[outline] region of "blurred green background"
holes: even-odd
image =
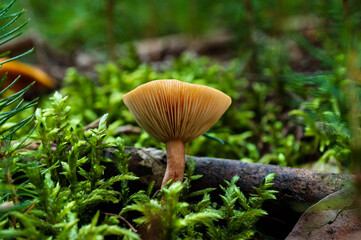
[[[249,50],[248,39],[252,37],[256,30],[273,37],[280,37],[301,29],[312,28],[319,25],[321,21],[338,14],[337,10],[342,12],[342,1],[334,0],[326,0],[310,2],[299,0],[292,1],[278,0],[261,1],[257,0],[229,0],[225,1],[215,0],[210,1],[204,0],[149,0],[145,1],[137,0],[126,0],[122,1],[110,0],[98,0],[94,1],[84,0],[73,1],[69,0],[56,0],[52,1],[36,0],[19,0],[18,4],[27,9],[27,16],[31,17],[30,26],[53,46],[68,51],[73,51],[79,48],[95,48],[108,44],[108,38],[109,24],[114,32],[115,42],[120,43],[147,38],[152,38],[171,34],[184,33],[199,36],[207,32],[221,28],[227,29],[239,38],[238,47]],[[351,6],[360,5],[355,1],[346,1]],[[332,21],[338,19],[326,19]]]

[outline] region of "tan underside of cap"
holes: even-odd
[[[160,141],[165,142],[176,139],[186,142],[190,141],[204,133],[213,125],[215,124],[231,104],[231,98],[219,90],[205,86],[187,83],[176,80],[157,80],[142,85],[123,96],[124,102],[140,126],[146,130],[152,137]]]

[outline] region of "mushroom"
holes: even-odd
[[[31,65],[20,62],[15,60],[3,64],[1,63],[9,59],[7,58],[0,58],[0,64],[2,64],[0,70],[0,77],[7,73],[7,79],[5,87],[18,77],[21,76],[19,80],[13,85],[12,89],[17,92],[24,88],[28,85],[35,81],[35,87],[39,90],[46,90],[55,88],[56,84],[55,80],[50,77],[47,73],[40,69]]]
[[[211,126],[215,124],[231,104],[231,98],[222,92],[210,87],[182,82],[178,80],[171,79],[169,80],[157,80],[149,82],[140,86],[123,96],[124,103],[129,109],[131,113],[140,126],[147,131],[150,136],[166,144],[167,158],[167,168],[162,183],[162,188],[170,179],[174,182],[179,181],[183,182],[183,176],[185,165],[185,143],[191,141],[207,131]]]

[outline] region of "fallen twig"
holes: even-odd
[[[24,214],[28,214],[35,206],[35,204],[33,203],[31,203],[27,210],[26,210]]]
[[[126,223],[132,230],[133,232],[137,232],[137,230],[123,217],[117,214],[111,213],[103,213],[106,215],[110,216],[114,216],[120,219]]]

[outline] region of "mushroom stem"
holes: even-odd
[[[162,183],[162,187],[164,187],[167,182],[172,179],[172,182],[180,181],[181,182],[183,181],[183,177],[185,166],[185,144],[183,141],[179,140],[171,140],[166,142],[167,160],[167,166],[165,174]]]

